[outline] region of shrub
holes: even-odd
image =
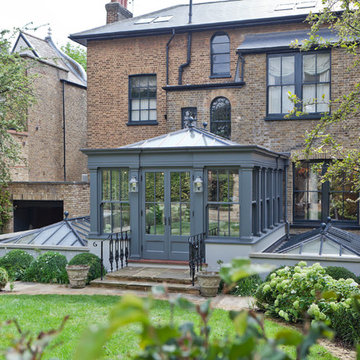
[[[70,260],[69,265],[89,265],[90,267],[88,275],[87,284],[88,284],[93,280],[100,277],[101,275],[101,261],[99,257],[94,254],[88,253],[82,253],[84,254],[79,254]],[[105,268],[103,266],[103,274],[107,273],[106,272]]]
[[[238,296],[254,296],[257,291],[257,290],[262,283],[261,277],[257,274],[245,278],[238,281],[235,286],[234,286],[230,292],[230,294]]]
[[[7,271],[3,268],[0,267],[0,290],[4,288],[6,285],[8,281],[8,275]]]
[[[342,279],[346,279],[350,278],[358,282],[358,278],[354,273],[347,269],[343,267],[331,266],[329,266],[325,268],[326,273],[332,277],[332,278],[337,280]]]
[[[50,251],[41,255],[32,262],[30,266],[26,271],[24,275],[24,281],[31,281],[43,283],[68,283],[68,278],[66,270],[67,261],[65,256],[57,252]]]
[[[30,265],[34,259],[34,258],[24,250],[16,249],[12,250],[0,259],[0,266],[6,269],[10,279],[13,280],[22,280],[26,270]]]
[[[278,270],[270,275],[270,280],[264,283],[256,294],[256,299],[258,306],[269,314],[275,316],[280,317],[289,322],[296,322],[304,319],[307,315],[316,320],[332,322],[335,317],[338,330],[338,337],[347,342],[355,342],[359,338],[359,334],[354,338],[355,331],[354,331],[346,325],[341,325],[339,312],[343,309],[347,309],[346,311],[352,312],[352,295],[360,295],[360,290],[357,283],[352,279],[344,279],[336,280],[327,274],[324,268],[317,264],[307,267],[305,262],[300,262],[296,267],[285,267]],[[343,322],[350,321],[351,317],[350,314]]]
[[[271,280],[271,276],[272,274],[277,272],[277,271],[286,267],[286,265],[282,265],[284,266],[281,266],[275,269],[268,274],[265,279],[265,282],[267,282]],[[293,266],[287,266],[287,268],[291,269],[295,267]]]

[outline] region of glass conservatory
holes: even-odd
[[[172,260],[188,261],[188,238],[193,235],[204,234],[206,247],[207,261],[225,260],[235,256],[245,256],[254,249],[259,250],[264,249],[285,234],[287,156],[253,145],[240,145],[202,129],[191,127],[116,149],[88,149],[83,151],[88,155],[88,162],[91,179],[91,231],[89,235],[89,242],[107,238],[109,234],[131,230],[130,259]]]

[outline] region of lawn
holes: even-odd
[[[64,316],[70,315],[70,319],[67,323],[64,330],[58,338],[60,345],[51,350],[44,359],[57,358],[62,360],[71,359],[74,351],[84,330],[89,326],[106,322],[109,310],[120,298],[113,296],[76,296],[56,295],[28,296],[2,295],[0,299],[0,321],[16,318],[24,330],[28,330],[35,334],[43,330],[47,330],[58,327]],[[132,354],[138,351],[137,336],[140,326],[132,325],[120,330],[116,334],[108,344],[106,348],[106,359],[130,359]],[[231,324],[227,312],[223,310],[214,310],[210,322],[213,332],[213,336],[220,337],[230,332]],[[169,319],[169,306],[167,302],[161,301],[156,301],[152,316],[155,321],[161,322]],[[0,328],[0,352],[4,351],[11,343],[11,339],[15,332],[14,326]],[[190,321],[198,323],[197,315],[184,310],[176,309],[175,314],[175,321],[179,323]],[[328,360],[337,358],[332,356],[321,346],[317,345],[313,347],[310,359],[315,360],[324,359]],[[267,319],[265,328],[269,335],[273,335],[281,326]],[[290,352],[290,356],[295,356],[295,352]]]

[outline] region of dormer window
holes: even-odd
[[[211,42],[211,77],[230,77],[230,41],[229,36],[225,33],[217,33],[212,37]]]

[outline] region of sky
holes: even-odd
[[[109,0],[17,0],[0,0],[0,29],[24,28],[27,24],[32,23],[29,28],[40,27],[34,32],[27,30],[32,33],[41,38],[47,36],[49,25],[51,28],[52,38],[58,46],[64,45],[69,41],[68,36],[71,34],[104,25],[106,20],[105,4],[111,1]],[[128,9],[133,12],[135,16],[144,14],[178,4],[188,4],[190,0],[129,0]],[[214,0],[193,0],[194,4]]]

